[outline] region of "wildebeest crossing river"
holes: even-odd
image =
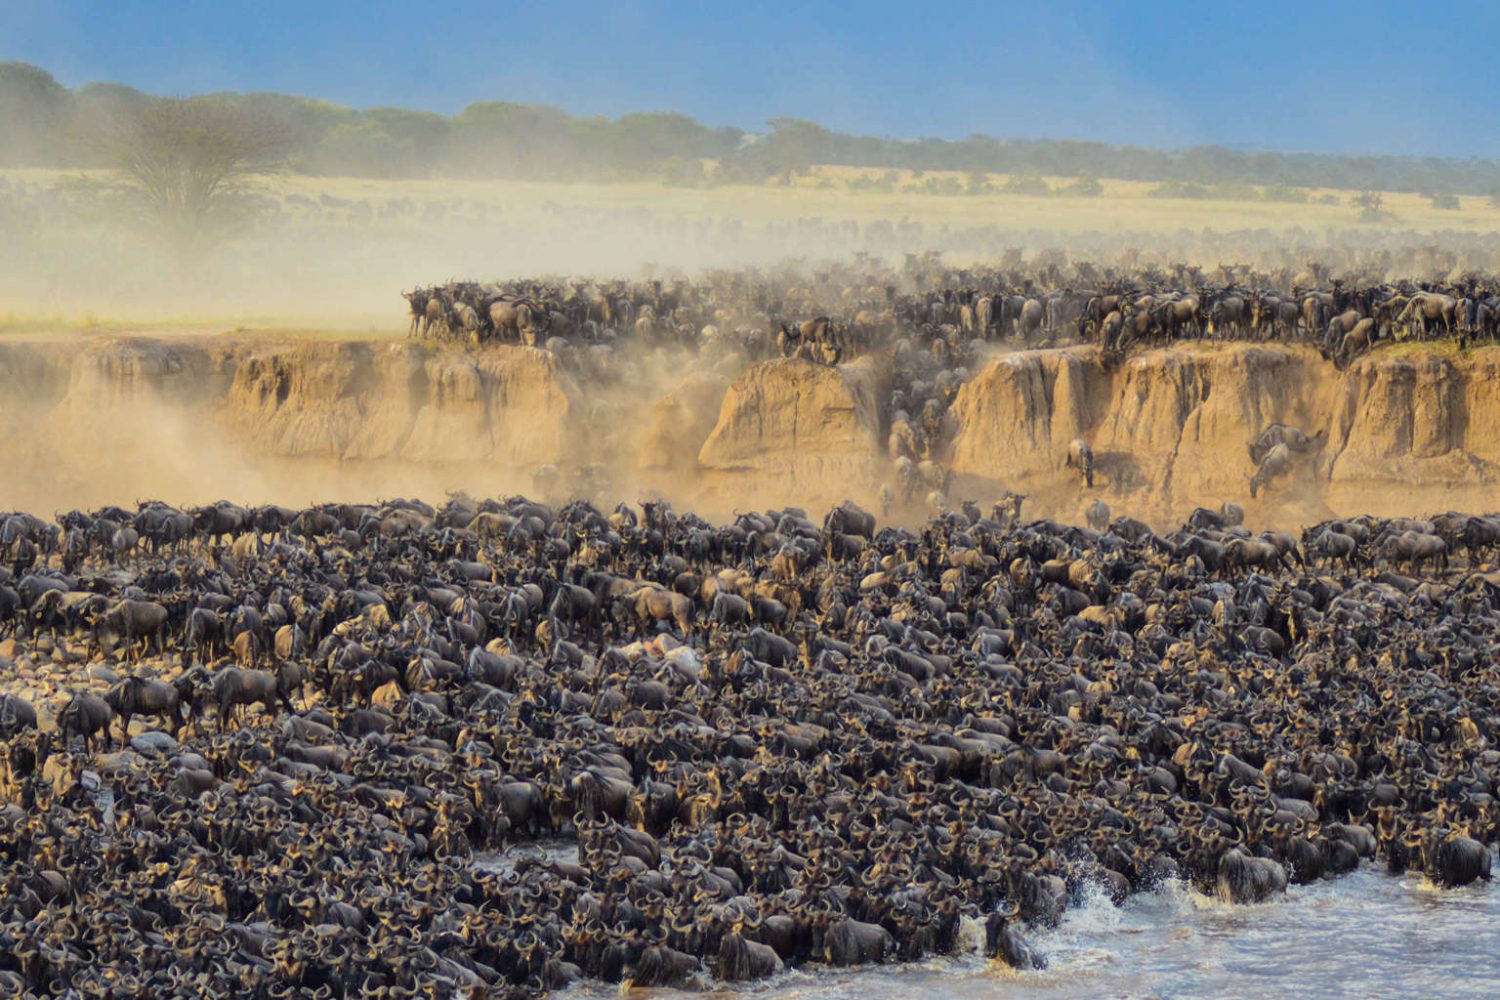
[[[848,502],[816,518],[796,508],[746,514],[720,527],[656,501],[614,508],[453,494],[439,508],[414,500],[292,508],[141,506],[0,518],[11,561],[0,577],[0,855],[1,992],[186,995],[528,998],[573,989],[745,987],[772,995],[950,995],[1029,994],[1307,995],[1309,981],[1335,994],[1483,993],[1492,852],[1500,833],[1499,517],[1441,514],[1431,520],[1362,518],[1251,536],[1234,505],[1201,509],[1165,536],[1126,516],[1085,529],[969,504],[912,530],[888,525]]]
[[[892,1000],[918,996],[932,1000],[1050,1000],[1075,997],[1452,998],[1493,996],[1500,992],[1500,972],[1493,960],[1500,947],[1500,893],[1486,884],[1441,893],[1417,875],[1393,876],[1369,867],[1340,880],[1290,888],[1284,901],[1246,907],[1220,903],[1175,882],[1115,906],[1097,892],[1065,917],[1059,928],[1039,934],[1033,943],[1048,960],[1047,969],[1021,972],[988,961],[977,953],[914,964],[843,971],[807,968],[790,971],[758,988],[715,992],[708,996],[746,996],[770,1000]],[[619,987],[594,981],[561,994],[573,1000],[618,997]],[[652,990],[632,994],[659,1000],[705,996],[684,991]]]

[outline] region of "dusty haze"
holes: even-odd
[[[1237,228],[1177,225],[1214,220],[1221,206],[1145,207],[1107,200],[1088,206],[1032,199],[853,199],[819,192],[508,184],[266,181],[260,222],[209,250],[187,253],[152,239],[127,215],[102,209],[61,174],[12,173],[6,203],[22,224],[0,250],[1,371],[10,390],[0,408],[0,507],[47,511],[145,499],[305,502],[385,496],[534,492],[537,469],[555,464],[569,485],[610,501],[660,494],[707,515],[791,502],[813,508],[851,497],[873,507],[887,474],[889,356],[876,355],[833,370],[785,362],[756,366],[653,351],[628,358],[628,376],[607,392],[579,383],[546,353],[508,346],[475,353],[406,341],[401,289],[457,277],[703,275],[715,267],[778,267],[810,274],[822,259],[942,250],[949,260],[1056,257],[1132,265],[1233,262],[1271,268],[1316,259],[1372,282],[1394,275],[1442,278],[1469,268],[1500,269],[1500,240],[1484,229],[1436,234],[1405,228],[1299,228],[1290,216],[1221,219]],[[1489,507],[1499,453],[1483,432],[1500,410],[1492,391],[1496,352],[1379,354],[1342,373],[1306,349],[1189,346],[1136,358],[1109,372],[1089,349],[1021,353],[978,366],[954,407],[954,496],[989,504],[1006,488],[1030,494],[1029,512],[1076,520],[1095,494],[1119,512],[1163,523],[1202,503],[1245,502],[1258,523],[1301,523],[1336,514]],[[1301,477],[1250,505],[1246,442],[1274,420],[1330,429],[1330,444]],[[1083,498],[1061,457],[1073,435],[1098,442],[1103,488]],[[591,483],[576,473],[598,465]]]
[[[636,380],[606,397],[580,385],[543,350],[506,346],[475,352],[388,340],[288,340],[238,335],[155,338],[128,336],[6,341],[0,348],[0,369],[9,384],[29,386],[24,402],[14,393],[3,411],[0,456],[16,474],[4,480],[4,506],[47,512],[162,495],[185,504],[218,499],[295,503],[380,496],[535,492],[535,471],[555,464],[568,488],[591,492],[599,499],[664,496],[708,516],[792,502],[816,509],[849,497],[874,507],[890,466],[884,450],[889,359],[878,354],[835,369],[787,359],[730,371],[694,370],[686,360],[649,359],[661,378]],[[1166,524],[1201,504],[1239,501],[1255,523],[1288,525],[1354,512],[1392,513],[1491,506],[1500,451],[1488,429],[1500,414],[1500,349],[1486,348],[1459,359],[1437,353],[1367,357],[1341,373],[1309,349],[1232,345],[1148,352],[1110,370],[1092,348],[999,353],[980,368],[953,404],[952,499],[972,498],[987,505],[1009,488],[1030,495],[1028,511],[1076,521],[1096,495],[1119,512]],[[1254,502],[1248,499],[1248,440],[1273,420],[1329,429],[1329,441],[1316,460]],[[1061,457],[1075,435],[1092,439],[1099,459],[1098,487],[1085,493]],[[590,463],[598,467],[590,484],[572,477]],[[925,513],[913,506],[896,513],[915,521]]]
[[[898,260],[904,254],[937,250],[956,262],[1048,253],[1130,266],[1235,263],[1266,269],[1318,259],[1376,282],[1394,276],[1436,280],[1468,270],[1500,272],[1500,210],[1469,198],[1462,212],[1433,211],[1416,195],[1387,195],[1387,222],[1360,226],[1347,202],[1336,207],[1146,198],[1147,185],[1111,181],[1103,198],[914,196],[811,187],[729,186],[694,190],[642,183],[598,184],[272,177],[257,182],[252,221],[224,237],[184,251],[156,238],[128,204],[99,195],[97,174],[19,169],[0,174],[0,218],[8,237],[0,246],[0,318],[14,327],[38,320],[71,328],[125,320],[148,330],[164,322],[189,320],[220,331],[237,325],[394,331],[400,327],[400,289],[458,278],[489,280],[542,275],[616,277],[702,273],[709,268],[844,259],[858,253]]]

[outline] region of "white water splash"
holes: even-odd
[[[1098,887],[1084,887],[1056,930],[1028,929],[1028,941],[1049,960],[1046,970],[1019,972],[985,960],[976,952],[911,965],[839,970],[800,968],[766,982],[710,994],[717,997],[753,996],[758,1000],[989,1000],[1058,1000],[1075,997],[1272,998],[1466,998],[1500,996],[1500,893],[1488,884],[1437,892],[1421,876],[1392,877],[1370,866],[1344,878],[1291,888],[1284,898],[1249,906],[1222,903],[1173,881],[1115,907]],[[614,997],[617,987],[587,982],[566,992],[573,999]],[[665,990],[631,994],[661,1000],[686,1000],[704,995]]]

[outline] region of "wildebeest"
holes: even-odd
[[[1409,567],[1414,568],[1424,562],[1437,562],[1446,568],[1448,557],[1448,547],[1444,540],[1436,535],[1414,530],[1407,530],[1387,538],[1381,548],[1382,553],[1389,561],[1405,563]]]
[[[1068,444],[1065,455],[1065,467],[1078,470],[1086,487],[1092,487],[1094,483],[1094,453],[1088,443],[1076,437]]]
[[[1427,337],[1432,328],[1440,325],[1445,333],[1451,335],[1457,327],[1460,317],[1459,300],[1453,296],[1439,293],[1425,292],[1412,296],[1395,319],[1396,323],[1405,326],[1415,324],[1421,337]]]
[[[822,958],[832,966],[843,966],[881,962],[894,956],[896,949],[895,939],[885,928],[846,917],[835,922],[824,931]]]
[[[1277,443],[1268,450],[1260,461],[1255,472],[1250,478],[1249,491],[1252,498],[1256,497],[1259,491],[1274,479],[1284,476],[1290,472],[1293,466],[1292,454],[1286,443]]]
[[[108,726],[112,719],[112,712],[106,701],[97,695],[87,692],[76,692],[56,716],[59,737],[65,749],[72,735],[81,736],[86,749],[90,744],[94,734],[103,733],[106,744],[108,740]]]
[[[34,707],[24,699],[9,693],[0,694],[0,736],[12,735],[21,730],[37,728],[38,720]]]
[[[768,977],[782,971],[783,963],[773,948],[745,937],[736,931],[725,935],[720,946],[718,975],[725,982],[746,981]]]
[[[494,300],[488,307],[490,326],[498,337],[533,346],[547,329],[548,323],[546,311],[533,301],[508,298]]]
[[[134,676],[122,679],[107,691],[104,700],[120,723],[122,745],[129,739],[129,726],[133,715],[151,715],[165,718],[171,724],[173,734],[179,732],[184,723],[180,708],[178,692],[172,685],[162,681]]]
[[[1218,868],[1217,887],[1219,898],[1226,902],[1245,903],[1259,902],[1286,890],[1288,879],[1285,869],[1274,860],[1249,855],[1238,848],[1232,848],[1221,856]]]
[[[432,294],[424,289],[418,288],[410,292],[402,291],[402,297],[408,301],[411,319],[408,331],[408,337],[414,336],[422,331],[421,326],[427,318],[427,307]]]
[[[260,704],[270,714],[276,713],[278,700],[289,712],[294,710],[276,675],[267,671],[242,669],[237,667],[223,667],[214,673],[212,679],[212,696],[221,723],[233,722],[238,716],[241,706]]]
[[[1316,450],[1322,445],[1326,438],[1326,429],[1320,429],[1310,436],[1297,427],[1281,423],[1272,423],[1259,433],[1250,444],[1249,449],[1251,461],[1260,465],[1272,448],[1283,443],[1292,453],[1301,454]]]
[[[1242,334],[1250,321],[1250,308],[1245,298],[1237,294],[1226,294],[1215,301],[1210,309],[1211,325],[1211,332],[1220,337],[1227,333]]]
[[[1334,360],[1341,367],[1347,365],[1356,355],[1370,348],[1382,331],[1374,318],[1365,318],[1360,320],[1346,333],[1342,335],[1335,346]]]
[[[1446,888],[1458,887],[1480,880],[1489,881],[1491,877],[1491,852],[1486,846],[1469,837],[1458,835],[1443,839],[1428,851],[1428,869],[1432,879]]]
[[[102,611],[96,616],[94,624],[96,642],[101,640],[106,631],[116,634],[124,640],[127,652],[134,658],[154,647],[157,652],[164,650],[164,636],[168,615],[167,609],[156,602],[124,599]]]
[[[1096,498],[1087,508],[1085,513],[1087,524],[1096,531],[1104,531],[1108,525],[1111,515],[1110,507],[1102,500]]]
[[[219,654],[225,648],[224,641],[223,623],[219,614],[211,608],[195,608],[189,613],[183,647],[189,667],[198,659],[209,659]]]

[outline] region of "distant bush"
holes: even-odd
[[[1234,201],[1251,201],[1260,200],[1262,193],[1252,185],[1244,182],[1221,182],[1208,187],[1205,197],[1214,199]]]
[[[1383,196],[1380,192],[1372,191],[1365,191],[1351,199],[1351,205],[1360,210],[1359,221],[1363,223],[1371,223],[1381,221],[1388,217],[1383,208]]]
[[[670,157],[662,162],[660,179],[664,185],[678,187],[702,187],[708,179],[702,160],[694,158]]]
[[[1040,176],[1019,174],[1010,176],[1002,187],[1001,192],[1005,194],[1035,196],[1045,196],[1051,194],[1051,189]]]
[[[1443,210],[1459,210],[1461,207],[1460,199],[1455,195],[1450,193],[1440,193],[1429,196],[1429,202],[1432,208]]]
[[[972,171],[966,179],[966,193],[972,196],[988,195],[995,193],[995,187],[989,180],[988,174],[982,171]]]
[[[1147,197],[1162,198],[1202,199],[1210,197],[1211,193],[1207,187],[1196,183],[1173,180],[1163,182],[1148,192]]]
[[[926,178],[920,189],[925,194],[945,196],[954,196],[963,194],[963,185],[956,177],[950,176]]]
[[[1262,193],[1262,199],[1268,202],[1281,203],[1306,204],[1309,200],[1308,192],[1304,189],[1280,185],[1267,186]]]
[[[732,126],[714,127],[673,112],[629,113],[614,118],[574,115],[555,107],[500,101],[476,101],[453,116],[393,107],[358,109],[294,95],[225,92],[210,96],[211,102],[273,118],[290,133],[286,169],[322,176],[471,178],[634,181],[674,174],[669,183],[682,183],[669,159],[714,161],[708,184],[757,184],[803,174],[812,166],[835,164],[856,169],[913,171],[908,182],[920,185],[934,172],[953,173],[962,194],[964,174],[1108,177],[1157,185],[1156,198],[1241,198],[1250,186],[1272,189],[1361,189],[1500,198],[1500,159],[1243,151],[1206,145],[1177,149],[1155,149],[1073,140],[1008,139],[976,134],[960,139],[878,137],[839,132],[805,119],[775,118],[754,134]],[[38,66],[0,61],[0,165],[93,168],[104,164],[88,138],[104,122],[160,102],[157,98],[120,84],[90,84],[70,90]],[[1073,195],[1094,196],[1091,184],[1073,183],[1059,189]],[[1033,180],[1028,191],[1006,186],[1013,193],[1042,193]],[[947,182],[920,191],[951,190]]]
[[[1060,189],[1058,193],[1068,196],[1079,197],[1097,197],[1103,194],[1103,184],[1095,177],[1086,175],[1081,176],[1072,183]]]

